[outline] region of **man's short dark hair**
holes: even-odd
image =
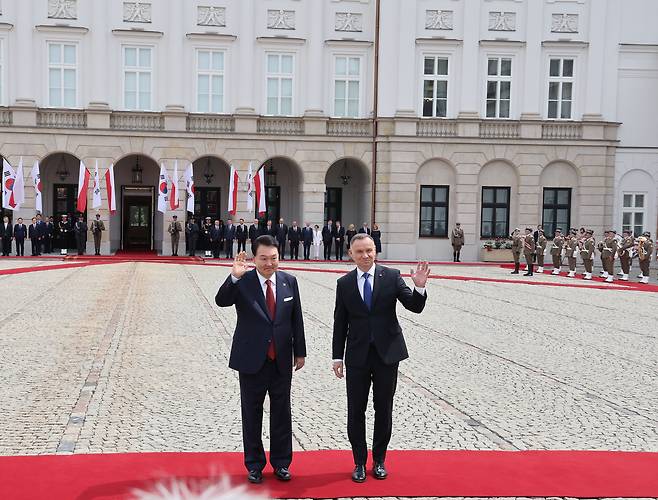
[[[277,242],[273,236],[269,235],[260,235],[252,244],[252,253],[255,258],[257,251],[260,246],[273,247],[278,248]]]

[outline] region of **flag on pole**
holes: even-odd
[[[230,166],[229,189],[229,193],[228,210],[229,214],[235,216],[237,209],[237,193],[238,189],[239,177],[237,171],[233,165]]]
[[[174,172],[173,177],[171,180],[170,205],[170,210],[175,210],[179,208],[179,200],[177,187],[179,182],[178,168],[178,164],[177,159],[174,164]]]
[[[159,178],[158,187],[158,211],[164,213],[167,211],[168,197],[168,176],[164,164],[161,163]]]
[[[23,159],[21,155],[16,173],[16,178],[13,190],[14,198],[16,205],[16,209],[20,208],[20,205],[24,203],[25,196],[24,193],[24,180],[23,163]]]
[[[107,191],[108,207],[111,215],[114,215],[116,211],[116,201],[115,188],[114,177],[113,164],[111,164],[105,174],[106,189]]]
[[[186,210],[194,215],[195,196],[194,193],[194,189],[193,166],[191,162],[186,169],[184,174],[184,178],[186,183],[187,203]]]
[[[253,201],[254,192],[253,179],[252,162],[250,161],[248,166],[247,185],[247,207],[250,213],[253,212],[254,206],[254,199]]]
[[[38,212],[42,212],[42,188],[40,174],[40,170],[39,161],[35,160],[34,164],[31,170],[31,176],[35,193],[35,210]]]
[[[94,176],[93,193],[93,197],[92,208],[96,209],[100,207],[102,203],[101,198],[101,192],[99,174],[98,166],[98,162],[96,159],[95,166]]]
[[[82,161],[80,161],[79,174],[78,190],[77,197],[77,211],[81,213],[85,212],[87,204],[87,194],[89,182],[91,175],[90,173]]]
[[[261,167],[257,172],[254,178],[254,187],[256,192],[256,196],[258,205],[258,215],[261,216],[265,214],[267,210],[266,207],[265,190],[264,167]]]
[[[2,190],[3,197],[2,198],[2,208],[13,210],[16,208],[16,204],[14,196],[14,189],[16,178],[16,172],[6,159],[3,158]]]

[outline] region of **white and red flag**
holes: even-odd
[[[229,214],[234,216],[237,211],[237,193],[238,189],[239,177],[237,171],[233,165],[230,166],[229,187],[229,193],[228,210]]]
[[[14,189],[16,181],[16,172],[8,161],[3,158],[2,181],[2,207],[6,209],[15,210],[17,206],[14,194]]]
[[[108,208],[111,215],[115,214],[116,210],[116,197],[114,177],[114,173],[113,164],[111,164],[105,174],[106,192],[107,190]]]
[[[266,207],[265,192],[265,188],[264,167],[261,167],[257,172],[254,178],[254,188],[256,193],[256,197],[258,205],[258,215],[261,216],[265,214],[267,210]]]
[[[253,201],[254,193],[254,187],[252,165],[251,160],[248,167],[247,184],[247,208],[250,213],[253,211],[254,205],[254,199]]]
[[[188,212],[194,214],[194,207],[195,203],[193,169],[193,165],[191,162],[186,169],[184,175],[186,185],[187,201],[186,208]]]
[[[168,197],[168,176],[164,164],[161,164],[158,185],[158,211],[164,213],[167,211]]]
[[[100,207],[102,203],[101,198],[101,191],[99,173],[98,166],[98,162],[96,159],[95,165],[94,176],[93,191],[93,195],[92,208],[96,209]]]
[[[24,158],[20,157],[19,164],[16,171],[16,178],[13,190],[14,199],[16,204],[16,209],[20,208],[20,207],[24,202],[25,198],[24,189],[24,184],[23,159]]]
[[[90,179],[91,175],[90,173],[82,161],[80,161],[79,173],[79,177],[77,199],[77,211],[81,213],[85,212],[87,204],[87,193]]]
[[[178,162],[179,161],[175,160],[174,167],[174,171],[173,176],[171,180],[170,201],[170,209],[175,210],[179,208],[178,183],[179,183],[178,166]]]
[[[30,175],[32,179],[35,193],[35,210],[38,212],[42,212],[42,186],[41,182],[39,161],[35,159]]]

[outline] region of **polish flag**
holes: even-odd
[[[254,199],[253,201],[254,193],[254,182],[252,168],[252,162],[250,161],[248,166],[247,185],[247,208],[250,213],[253,211],[254,205]]]
[[[96,209],[100,207],[102,203],[101,200],[101,191],[99,175],[98,166],[98,162],[96,159],[95,165],[94,178],[93,191],[93,195],[92,208]]]
[[[167,211],[168,195],[168,176],[164,164],[161,164],[158,185],[158,211],[164,213]]]
[[[14,190],[16,179],[16,172],[8,161],[3,158],[2,188],[2,207],[6,209],[14,210],[17,206],[14,195]]]
[[[81,213],[85,212],[87,204],[87,193],[90,179],[91,175],[90,173],[82,161],[80,161],[79,176],[78,188],[77,207],[77,211]]]
[[[31,170],[31,176],[35,193],[35,210],[38,212],[42,212],[42,186],[41,182],[39,161],[36,160]]]
[[[13,191],[14,200],[16,205],[16,209],[20,208],[20,205],[24,203],[25,196],[24,193],[24,182],[23,163],[23,159],[24,158],[20,157],[19,164],[16,171],[16,178],[14,186]]]
[[[230,168],[229,187],[229,193],[228,210],[230,214],[234,216],[237,210],[237,196],[239,177],[237,171],[232,164]]]
[[[194,214],[195,197],[194,190],[195,192],[193,173],[193,165],[191,162],[186,169],[184,174],[185,184],[186,182],[187,203],[186,208],[188,212]]]
[[[174,166],[174,170],[173,177],[171,180],[170,206],[170,210],[175,210],[179,208],[179,200],[177,187],[179,182],[178,167],[178,163],[176,159]]]
[[[265,187],[264,170],[262,166],[257,172],[254,178],[254,189],[255,189],[258,206],[258,215],[261,216],[265,214],[266,212]]]
[[[111,164],[105,174],[105,180],[107,193],[108,205],[109,210],[111,215],[114,215],[116,211],[116,199],[115,188],[114,175],[113,164]]]

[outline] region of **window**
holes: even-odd
[[[486,115],[487,118],[510,118],[511,91],[511,78],[512,62],[511,58],[489,58],[487,64]]]
[[[556,59],[550,59],[549,72],[548,107],[548,118],[563,119],[572,119],[573,92],[574,74],[574,59],[568,59],[558,58]]]
[[[423,102],[422,117],[447,117],[447,111],[448,68],[448,57],[442,57],[426,56],[424,59],[423,84]]]
[[[197,111],[204,113],[222,113],[224,109],[224,53],[220,51],[199,50],[197,53]]]
[[[75,44],[59,43],[48,43],[48,105],[52,107],[75,107],[77,103],[76,89],[77,71],[77,48]]]
[[[342,188],[333,188],[327,187],[325,192],[324,209],[324,220],[342,221]]]
[[[553,237],[557,228],[560,228],[564,234],[570,229],[571,195],[571,188],[544,188],[543,193],[543,201],[542,224],[546,235],[549,239]]]
[[[482,194],[481,233],[481,238],[505,238],[509,236],[510,189],[509,187],[482,187]]]
[[[221,218],[221,189],[212,187],[205,188],[195,186],[194,190],[195,198],[194,214],[197,221],[204,221],[206,217],[211,217],[212,221]]]
[[[622,219],[622,230],[632,230],[635,237],[641,236],[645,230],[644,226],[646,218],[646,195],[643,193],[624,193],[623,196]]]
[[[334,79],[334,116],[357,118],[360,114],[360,85],[361,63],[360,57],[353,57],[339,56],[335,58]]]
[[[420,185],[420,218],[419,237],[447,237],[448,233],[448,214],[449,186],[436,186]]]
[[[124,47],[124,108],[130,110],[150,110],[152,106],[152,49],[145,47]]]
[[[293,111],[293,78],[294,56],[290,54],[267,54],[267,115],[292,115]]]

